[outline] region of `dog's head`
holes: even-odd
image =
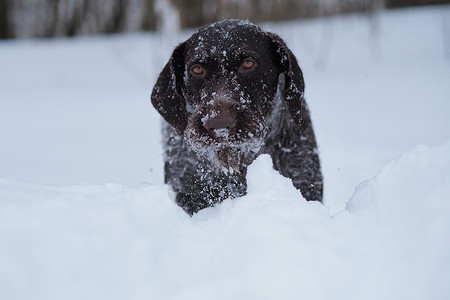
[[[291,116],[296,124],[300,126],[304,86],[303,76],[295,58],[282,39],[274,34],[266,32],[254,24],[240,20],[225,20],[200,29],[175,49],[169,61],[161,73],[155,86],[151,97],[153,105],[163,117],[184,139],[187,144],[198,153],[206,157],[224,172],[238,171],[250,163],[262,145],[267,131],[266,120],[273,108],[280,77],[285,78],[281,85],[281,92]]]

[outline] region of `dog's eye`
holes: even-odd
[[[195,64],[197,65],[192,66],[190,70],[190,73],[195,77],[200,78],[204,78],[206,76],[206,72],[205,68],[201,65]]]
[[[248,59],[244,60],[239,71],[241,72],[245,72],[250,71],[255,68],[256,64],[256,62],[252,59]]]
[[[242,65],[245,69],[249,69],[253,67],[255,63],[253,62],[255,61],[249,60],[245,60]]]

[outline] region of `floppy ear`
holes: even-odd
[[[284,73],[285,77],[284,93],[285,101],[291,116],[293,118],[296,125],[302,126],[302,117],[304,105],[304,81],[302,72],[293,53],[288,48],[283,40],[278,35],[268,32],[267,34],[270,40],[272,55],[274,62],[282,73]]]
[[[182,93],[182,83],[184,71],[184,55],[185,43],[181,43],[174,51],[169,61],[161,72],[152,92],[151,101],[154,107],[169,124],[181,135],[182,135],[187,125],[187,120],[186,103]]]

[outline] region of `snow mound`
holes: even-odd
[[[450,141],[444,145],[433,148],[425,146],[418,146],[398,159],[387,164],[377,176],[360,184],[347,205],[347,209],[354,218],[346,220],[348,227],[352,223],[357,233],[354,238],[361,254],[365,255],[360,265],[362,274],[374,278],[362,281],[363,289],[374,291],[373,299],[444,299],[449,293],[450,271],[450,241],[448,237],[450,226],[450,205],[449,201],[450,191]]]
[[[0,180],[0,289],[4,299],[290,299],[299,297],[318,299],[441,299],[448,294],[450,242],[447,237],[450,226],[450,177],[450,142],[438,148],[419,147],[387,165],[378,175],[358,186],[345,212],[331,218],[325,206],[305,201],[289,181],[271,168],[270,157],[262,155],[249,167],[247,196],[225,201],[216,207],[205,209],[191,218],[169,200],[165,186],[145,185],[130,187],[115,184],[56,187],[15,183],[7,180]]]

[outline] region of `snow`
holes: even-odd
[[[306,95],[320,148],[325,180],[325,205],[304,201],[288,180],[272,170],[269,156],[260,156],[248,169],[248,196],[228,201],[190,217],[171,201],[167,189],[163,184],[160,121],[149,100],[151,88],[176,43],[185,39],[192,32],[183,32],[175,38],[144,34],[34,41],[4,41],[0,43],[0,136],[2,140],[0,154],[0,291],[3,299],[420,299],[445,299],[450,293],[450,241],[448,237],[450,226],[450,101],[450,58],[445,51],[444,21],[450,7],[440,7],[384,12],[370,21],[358,15],[317,20],[267,24],[263,27],[281,35],[299,59],[306,81]]]

